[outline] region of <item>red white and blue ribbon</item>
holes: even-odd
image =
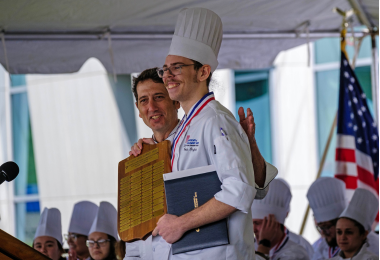
[[[279,242],[275,248],[274,247],[274,252],[272,256],[271,255],[271,259],[274,258],[275,255],[280,252],[281,249],[285,246],[289,239],[289,237],[286,232],[284,232],[284,236],[280,242],[280,244]]]
[[[329,247],[329,258],[335,257],[340,251],[340,249],[337,245],[335,248]]]
[[[200,99],[193,107],[190,111],[188,115],[183,117],[177,130],[177,132],[174,138],[172,148],[172,153],[171,166],[173,170],[173,166],[175,158],[175,151],[177,147],[178,143],[179,140],[187,127],[191,122],[193,118],[197,116],[200,112],[211,100],[215,100],[214,94],[213,92],[209,92]]]

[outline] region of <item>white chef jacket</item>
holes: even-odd
[[[311,259],[307,251],[302,245],[298,244],[291,239],[289,235],[289,233],[284,230],[285,231],[285,235],[283,239],[275,246],[270,250],[269,255],[270,259],[273,260],[292,260],[290,259],[299,260],[309,260]],[[258,244],[255,238],[255,249],[257,252],[258,246]]]
[[[321,260],[328,259],[339,254],[339,250],[340,251],[338,247],[334,249],[330,248],[325,240],[323,238],[318,247],[315,251],[314,255],[312,259],[315,260]],[[379,254],[379,238],[377,234],[372,231],[368,233],[367,240],[367,250],[378,256]]]
[[[286,233],[285,232],[285,236],[281,242],[277,245],[271,249],[269,255],[271,260],[310,260],[308,253],[302,246],[292,241]]]
[[[240,125],[231,113],[218,102],[214,100],[208,103],[204,108],[191,122],[185,129],[177,144],[176,154],[173,167],[173,171],[189,169],[213,164],[216,166],[219,177],[222,183],[222,191],[216,194],[214,198],[240,210],[232,214],[228,219],[230,244],[172,256],[170,250],[172,246],[159,236],[148,238],[145,242],[139,241],[138,246],[133,243],[126,243],[126,255],[125,260],[140,259],[211,259],[247,259],[254,259],[254,251],[251,247],[253,239],[253,230],[250,209],[253,198],[260,199],[264,198],[268,190],[268,186],[277,174],[277,169],[266,161],[266,180],[263,188],[259,188],[257,184],[254,185],[254,177],[248,138]],[[167,139],[173,143],[174,134],[180,129],[178,124]],[[199,144],[193,149],[188,149],[187,139]],[[222,136],[220,127],[228,136]],[[190,116],[194,107],[189,111]],[[150,248],[154,253],[149,254]],[[213,93],[208,94],[213,98]]]
[[[351,259],[349,260],[378,260],[379,258],[379,257],[368,250],[367,244],[364,244],[360,250],[358,254],[357,254],[351,258],[343,258],[343,252],[339,252],[338,255],[332,258],[328,258],[330,259],[339,260]]]
[[[319,246],[324,239],[322,237],[318,237],[320,238],[314,242],[312,246],[314,251],[315,252],[316,252]]]
[[[307,252],[309,256],[310,260],[312,258],[314,254],[314,250],[310,243],[302,236],[294,233],[290,231],[288,230],[290,229],[285,228],[285,231],[289,237],[289,239],[297,244],[301,245]]]

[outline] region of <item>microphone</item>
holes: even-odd
[[[0,166],[0,184],[1,184],[5,181],[9,182],[15,179],[17,176],[19,172],[19,168],[17,164],[14,162],[10,161],[5,163]]]

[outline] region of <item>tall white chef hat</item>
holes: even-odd
[[[173,55],[185,57],[199,62],[204,65],[210,65],[212,73],[214,72],[218,65],[217,59],[221,44],[223,32],[222,31],[222,23],[220,17],[215,13],[210,10],[203,8],[185,8],[180,11],[176,24],[175,30],[168,55]]]
[[[314,182],[310,187],[307,193],[307,197],[309,201],[309,204],[313,211],[315,219],[318,223],[333,220],[339,217],[339,216],[343,211],[347,204],[347,201],[345,197],[345,184],[343,181],[336,178],[328,177],[321,177]]]
[[[35,234],[34,239],[38,237],[45,236],[53,237],[54,238],[62,245],[62,234],[61,219],[61,215],[60,211],[56,208],[51,208],[49,209],[45,207],[40,217],[39,223]]]
[[[358,187],[355,191],[351,200],[340,216],[340,217],[344,217],[349,218],[355,220],[361,224],[366,230],[371,231],[371,227],[376,217],[379,207],[379,202],[375,195],[369,191]]]
[[[89,235],[94,232],[100,232],[105,233],[113,237],[117,240],[118,240],[117,221],[117,212],[116,208],[110,203],[104,201],[100,203],[99,209],[90,229],[89,234]]]
[[[74,207],[70,223],[68,232],[79,234],[83,235],[88,236],[91,226],[96,216],[98,210],[98,206],[95,204],[89,201],[82,201],[75,204]]]
[[[260,200],[254,200],[251,207],[252,215],[252,219],[263,219],[270,214],[273,214],[279,223],[284,224],[285,219],[287,215],[290,201],[292,197],[290,190],[286,184],[282,181],[275,179],[269,184],[269,190],[267,194],[264,199]]]
[[[289,191],[291,191],[291,190],[290,186],[286,180],[282,178],[278,178],[276,179],[282,182],[288,187]],[[290,201],[289,204],[287,211],[290,212]],[[292,193],[291,196],[290,198],[292,198]]]

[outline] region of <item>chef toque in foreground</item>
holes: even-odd
[[[218,65],[217,59],[221,44],[223,32],[222,31],[222,23],[220,17],[215,13],[210,10],[203,8],[184,8],[179,13],[174,33],[168,55],[173,55],[180,56],[200,62],[203,65],[208,64],[211,68],[211,72],[214,72]]]
[[[345,197],[345,183],[338,179],[330,177],[321,177],[314,182],[310,187],[307,193],[307,197],[309,201],[310,207],[312,208],[316,222],[319,223],[332,220],[338,218],[345,208],[347,204],[347,201]]]
[[[264,199],[260,200],[254,200],[251,209],[252,215],[252,219],[263,219],[269,215],[269,214],[273,214],[279,223],[284,224],[289,208],[289,206],[292,196],[291,192],[288,186],[282,180],[275,179],[270,183],[270,187],[268,192]]]
[[[54,238],[62,245],[62,234],[61,219],[61,215],[60,211],[56,208],[51,208],[49,209],[45,207],[40,217],[39,223],[35,234],[34,239],[38,237],[45,236],[53,237]]]
[[[98,206],[95,204],[89,201],[82,201],[75,204],[74,207],[69,227],[68,232],[79,234],[87,236],[89,233],[92,224],[96,216],[98,210]]]
[[[376,217],[379,207],[379,202],[375,195],[369,191],[361,188],[357,188],[354,193],[352,198],[349,204],[345,209],[340,216],[341,217],[352,219],[360,223],[367,231],[371,231],[371,227]]]
[[[100,204],[98,211],[88,234],[90,234],[94,232],[101,232],[109,235],[113,237],[117,240],[118,240],[117,224],[117,211],[113,205],[111,203],[103,201]]]

